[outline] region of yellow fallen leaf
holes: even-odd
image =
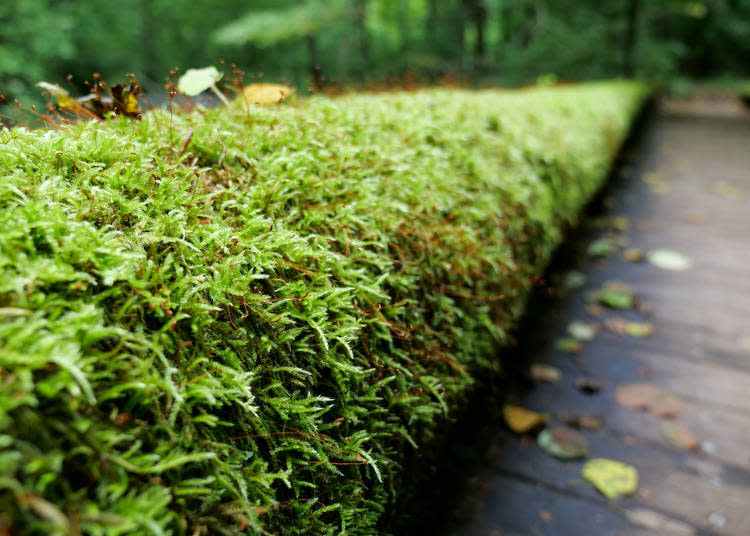
[[[244,103],[247,105],[255,104],[262,105],[270,105],[279,103],[293,93],[293,89],[285,85],[264,83],[246,85],[242,91]]]
[[[509,428],[516,433],[521,434],[528,432],[544,424],[548,420],[548,415],[535,412],[519,406],[511,405],[506,405],[503,409],[503,416]]]
[[[636,491],[638,483],[638,473],[635,468],[618,461],[600,458],[590,460],[585,464],[582,470],[582,477],[593,484],[597,490],[610,499],[616,499],[622,496],[631,494]]]

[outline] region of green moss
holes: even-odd
[[[234,534],[239,533],[374,534],[381,511],[396,504],[402,455],[433,438],[482,373],[496,366],[496,350],[506,342],[533,283],[568,227],[599,186],[646,93],[639,85],[615,82],[519,92],[431,90],[410,94],[354,95],[336,99],[314,98],[281,108],[208,110],[188,115],[155,111],[139,122],[122,120],[76,126],[62,131],[5,131],[0,134],[0,523],[20,534]]]

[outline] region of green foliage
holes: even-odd
[[[322,30],[329,24],[334,22],[347,12],[347,3],[342,0],[309,0],[283,9],[256,11],[251,11],[239,20],[229,23],[216,32],[215,39],[218,43],[228,45],[241,45],[254,40],[262,46],[267,46],[294,37],[304,37],[315,34]]]
[[[382,510],[393,507],[401,485],[400,463],[406,452],[432,440],[481,375],[496,366],[496,351],[508,338],[533,283],[564,233],[599,186],[646,93],[641,85],[616,83],[512,92],[444,90],[301,100],[293,107],[244,109],[240,106],[173,115],[158,109],[136,122],[122,118],[47,131],[0,131],[0,518],[0,525],[20,534],[297,534],[376,534]]]

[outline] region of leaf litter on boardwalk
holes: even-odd
[[[581,473],[584,479],[585,479],[595,486],[598,491],[610,499],[616,499],[622,496],[632,494],[637,490],[638,482],[638,473],[635,467],[623,463],[615,460],[600,458],[589,460],[584,466]]]
[[[569,334],[575,339],[581,341],[592,341],[596,337],[597,331],[597,325],[578,321],[576,321],[569,324],[567,329]]]
[[[692,266],[692,260],[686,256],[676,251],[668,249],[658,249],[649,252],[647,256],[648,261],[653,265],[662,269],[672,271],[684,271],[690,269]]]
[[[537,444],[553,457],[564,460],[570,460],[584,458],[588,455],[588,443],[585,437],[579,433],[571,429],[562,427],[556,427],[543,430],[537,438]]]
[[[511,430],[518,434],[524,434],[542,426],[548,419],[548,415],[532,411],[520,406],[512,405],[506,405],[503,409],[503,415],[506,423]]]
[[[550,365],[539,363],[531,364],[530,373],[532,380],[539,382],[556,383],[561,379],[562,373],[558,368]]]
[[[608,281],[595,295],[596,301],[607,307],[617,309],[628,309],[632,307],[634,303],[634,298],[632,290],[629,286],[623,283],[615,281]]]
[[[678,520],[673,519],[655,511],[642,508],[635,508],[622,511],[625,518],[632,524],[639,527],[656,531],[659,531],[658,534],[677,536],[693,536],[696,532],[691,526]]]
[[[661,429],[661,433],[665,440],[671,445],[682,450],[695,450],[699,445],[699,441],[681,424],[673,422],[663,422]]]
[[[625,383],[617,387],[615,394],[616,400],[623,406],[629,409],[638,410],[646,410],[657,416],[661,417],[670,418],[678,416],[683,411],[683,406],[681,400],[675,395],[663,391],[654,385],[646,383]]]

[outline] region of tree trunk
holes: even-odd
[[[476,35],[476,39],[473,54],[473,67],[476,72],[480,72],[484,69],[486,61],[486,33],[487,9],[484,0],[464,0],[464,6],[470,20],[474,27]]]
[[[312,84],[314,91],[318,92],[323,89],[323,80],[324,80],[321,68],[319,64],[317,45],[317,37],[311,34],[306,36],[309,56],[310,70],[312,80]]]
[[[357,28],[359,43],[359,50],[360,58],[362,63],[361,70],[363,77],[372,69],[372,61],[366,24],[367,4],[367,0],[357,0],[355,14],[355,24]]]
[[[640,12],[640,0],[628,0],[627,28],[626,29],[624,55],[624,70],[623,74],[627,77],[633,77],[636,72],[636,50],[638,38],[638,24]]]

